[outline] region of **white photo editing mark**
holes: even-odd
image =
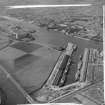
[[[67,5],[21,5],[11,6],[7,6],[8,9],[13,9],[26,8],[37,8],[50,7],[79,7],[84,6],[82,7],[87,6],[91,6],[93,4],[67,4],[69,5],[65,4]]]

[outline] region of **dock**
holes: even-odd
[[[87,48],[85,48],[83,57],[82,62],[83,62],[82,67],[80,71],[80,77],[79,81],[81,82],[85,82],[87,69],[89,56],[89,49]]]

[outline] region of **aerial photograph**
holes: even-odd
[[[0,0],[0,105],[13,105],[34,104],[57,103],[72,103],[84,105],[104,105],[104,65],[103,37],[103,4],[105,4],[105,0]]]

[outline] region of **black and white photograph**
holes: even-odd
[[[104,105],[104,75],[104,67],[105,61],[104,57],[105,49],[104,51],[105,37],[105,33],[104,29],[105,25],[105,5],[104,7],[105,1],[103,0],[0,0],[0,105],[43,105],[41,104],[48,105]]]

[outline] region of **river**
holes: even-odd
[[[41,43],[47,44],[51,47],[66,47],[68,42],[70,42],[76,44],[77,44],[78,48],[76,52],[74,52],[72,59],[75,63],[76,64],[71,66],[68,74],[66,83],[65,85],[69,84],[73,82],[75,82],[74,77],[76,71],[78,59],[78,57],[82,52],[83,54],[84,48],[94,48],[102,50],[103,46],[103,44],[99,42],[100,43],[93,42],[95,41],[91,41],[80,39],[75,37],[67,36],[60,32],[49,31],[43,28],[40,28],[33,24],[33,26],[32,27],[34,26],[34,29],[38,30],[37,31],[36,36],[37,34],[36,41],[39,41]],[[20,99],[19,97],[21,96],[17,94],[19,93],[18,91],[14,89],[13,88],[15,88],[12,84],[8,82],[8,83],[7,85],[7,81],[6,81],[3,86],[8,87],[5,89],[7,92],[5,92],[9,95],[6,95],[10,98],[7,101],[7,105],[10,104],[12,105],[12,103],[24,103],[24,99],[25,100],[23,96],[21,95],[22,98],[21,99],[23,100],[19,101]],[[13,19],[9,17],[10,18],[6,17],[4,18],[7,18],[12,21],[23,23],[26,25],[24,26],[29,26],[29,25],[31,26],[32,24],[31,24],[27,22],[22,21]],[[10,89],[12,89],[14,90],[12,90],[14,95],[10,95],[13,93],[11,92],[10,91],[9,93]],[[7,86],[9,86],[10,84],[11,88],[10,87]],[[16,96],[18,97],[13,97]]]
[[[101,42],[97,42],[90,40],[86,40],[71,36],[67,36],[60,32],[55,32],[51,30],[52,31],[45,30],[47,29],[39,28],[41,29],[37,30],[38,32],[37,34],[39,38],[40,42],[48,44],[52,47],[59,47],[63,46],[66,47],[68,42],[70,42],[77,45],[77,51],[74,52],[72,56],[72,59],[74,63],[74,65],[72,65],[71,64],[70,69],[67,76],[67,80],[65,84],[65,85],[70,84],[74,82],[75,82],[75,75],[77,68],[77,64],[79,61],[79,55],[82,54],[83,54],[85,48],[94,48],[100,50],[104,49],[103,48],[103,43]]]

